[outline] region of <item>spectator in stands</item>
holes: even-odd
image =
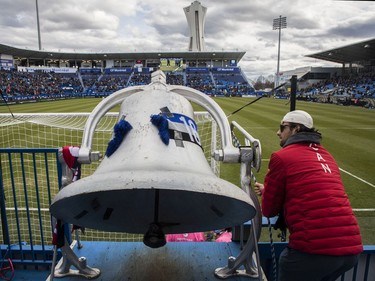
[[[202,242],[206,241],[204,232],[195,232],[193,233],[174,234],[167,234],[166,237],[166,241],[169,242]]]
[[[286,114],[282,120],[277,134],[280,139],[281,149],[271,155],[268,172],[266,176],[264,185],[260,183],[255,183],[255,190],[258,194],[262,194],[262,211],[264,216],[273,217],[280,213],[284,214],[286,224],[290,232],[288,247],[284,249],[279,258],[279,281],[286,281],[321,281],[333,281],[356,264],[363,249],[359,227],[352,210],[340,176],[340,171],[334,159],[326,149],[320,144],[321,135],[313,126],[313,119],[306,111],[296,110]]]

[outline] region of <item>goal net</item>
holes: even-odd
[[[36,227],[34,232],[38,232],[38,224],[51,225],[49,212],[50,200],[58,191],[56,164],[42,155],[24,154],[11,160],[4,156],[0,159],[2,167],[4,186],[12,186],[12,188],[4,188],[4,194],[7,199],[6,204],[8,218],[8,224],[18,224],[25,233]],[[56,148],[64,146],[81,146],[83,132],[89,113],[32,113],[28,114],[0,114],[0,148]],[[213,151],[221,147],[220,135],[216,127],[216,123],[208,112],[195,112],[194,115],[205,156],[215,174],[219,177],[220,171],[220,165],[211,156]],[[96,127],[91,147],[93,151],[98,151],[104,155],[113,132],[113,128],[118,120],[118,113],[110,112],[101,118]],[[124,233],[108,233],[90,229],[86,229],[82,239],[88,241],[104,240],[109,241],[140,241],[144,236]],[[91,175],[100,163],[94,162],[90,164],[82,164],[82,177]],[[46,239],[49,241],[48,233],[41,233],[39,238],[34,238],[34,244]],[[18,227],[9,225],[9,236],[17,235]],[[19,216],[20,212],[25,212],[29,215]],[[47,183],[48,176],[52,181],[52,185]],[[27,167],[21,169],[21,164]],[[7,177],[12,172],[12,176]]]

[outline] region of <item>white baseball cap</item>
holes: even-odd
[[[293,110],[295,111],[288,112],[283,118],[281,122],[281,123],[285,122],[289,122],[294,123],[301,124],[310,129],[313,128],[313,120],[311,116],[311,115],[304,111],[300,110]]]

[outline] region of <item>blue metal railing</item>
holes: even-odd
[[[1,253],[2,258],[11,258],[13,263],[20,263],[25,264],[29,263],[36,264],[51,263],[53,250],[51,243],[53,227],[49,209],[52,199],[53,194],[56,194],[61,186],[61,165],[58,160],[58,148],[53,149],[49,148],[44,149],[12,148],[0,148],[0,201],[2,242]]]

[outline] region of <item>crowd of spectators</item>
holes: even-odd
[[[22,96],[31,96],[36,99],[50,95],[73,94],[82,92],[83,88],[77,76],[73,75],[42,72],[36,72],[32,73],[26,72],[21,72],[4,70],[0,70],[0,90],[3,95],[5,95],[11,99]]]
[[[254,87],[248,83],[240,73],[220,74],[214,72],[212,73],[196,73],[192,73],[186,74],[186,86],[191,87],[212,96],[240,97],[246,95],[253,95],[255,91]]]
[[[101,73],[84,73],[80,74],[82,80],[82,84],[84,85],[85,90],[94,89],[96,88],[97,83],[100,79],[102,75]],[[77,74],[79,74],[78,72]]]
[[[186,74],[186,86],[189,87],[193,88],[202,92],[206,94],[212,95],[214,93],[214,89],[215,89],[214,85],[209,74],[202,74],[193,73],[189,74]]]
[[[65,73],[43,72],[21,72],[5,70],[0,70],[0,89],[8,100],[19,100],[32,99],[64,97],[68,97],[72,95],[80,96],[84,95],[93,96],[106,96],[114,92],[127,87],[141,85],[148,85],[151,81],[151,73],[95,73],[87,72]],[[166,75],[167,84],[176,85],[181,85],[193,88],[211,96],[219,95],[222,96],[240,96],[253,93],[254,89],[251,85],[246,82],[242,76],[242,82],[236,78],[238,81],[233,80],[234,75],[223,75],[219,78],[209,73],[199,73],[169,72]],[[228,77],[228,81],[224,80]]]
[[[172,85],[185,85],[184,78],[184,76],[180,73],[168,72],[166,75],[166,83]]]
[[[329,103],[348,106],[349,105],[360,106],[372,109],[375,108],[375,71],[355,73],[334,76],[329,79],[319,80],[314,83],[310,82],[314,80],[307,81],[300,77],[300,81],[297,85],[298,89],[296,93],[297,100],[301,100],[324,103]],[[289,99],[290,95],[285,86],[273,92],[268,92],[268,96],[273,96],[276,98]]]
[[[328,103],[334,103],[342,105],[355,105],[374,108],[375,88],[375,71],[372,72],[358,73],[339,76],[335,76],[330,79],[318,82],[297,92],[297,97],[302,100],[307,100]]]
[[[126,73],[82,73],[78,71],[74,73],[32,72],[20,72],[13,70],[6,70],[0,69],[0,90],[2,94],[2,100],[7,98],[7,101],[48,99],[53,98],[63,98],[75,96],[107,96],[114,92],[127,87],[139,85],[148,85],[151,81],[151,73],[130,72]],[[302,100],[342,104],[343,105],[357,105],[374,108],[375,92],[375,72],[339,76],[335,76],[330,79],[320,81],[297,91],[297,98]],[[255,90],[244,78],[240,73],[228,73],[196,72],[192,71],[188,72],[166,72],[166,84],[181,85],[193,88],[211,96],[240,96],[256,94]],[[280,91],[275,94],[283,97],[288,93]]]
[[[126,88],[129,80],[130,75],[126,74],[113,74],[109,75],[103,75],[95,84],[95,89],[99,92],[113,92]]]
[[[128,85],[129,86],[146,85],[150,83],[151,83],[151,73],[134,73],[134,74],[130,76],[130,79]]]

